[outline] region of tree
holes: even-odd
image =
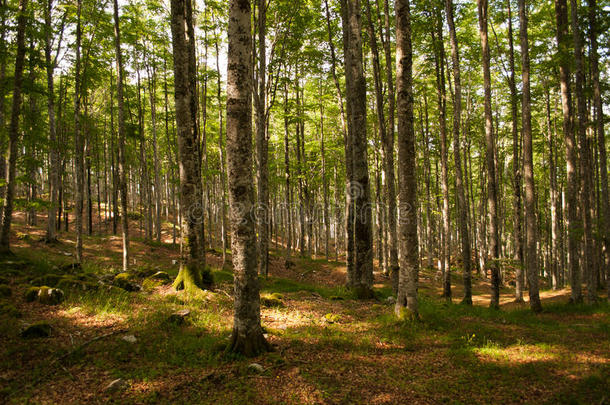
[[[348,128],[348,141],[351,145],[351,155],[345,157],[352,170],[352,181],[348,189],[350,196],[354,201],[354,263],[353,274],[348,274],[348,284],[360,298],[372,298],[373,266],[372,233],[369,177],[367,159],[366,116],[366,84],[363,67],[361,28],[361,9],[359,0],[342,0],[345,58],[347,117],[351,124]]]
[[[578,201],[577,164],[577,149],[573,126],[573,114],[572,107],[569,50],[567,4],[566,0],[555,0],[555,5],[559,66],[559,74],[563,120],[563,128],[565,148],[566,172],[566,202],[568,237],[568,266],[571,279],[571,301],[577,303],[582,301],[582,292],[580,272],[580,267],[578,262],[579,222],[577,210]]]
[[[536,246],[537,242],[536,221],[535,200],[536,196],[535,192],[532,145],[531,110],[529,45],[528,40],[528,20],[527,5],[525,0],[519,0],[520,37],[522,69],[522,113],[524,174],[525,188],[525,204],[526,252],[525,257],[526,271],[529,288],[530,307],[535,312],[540,312],[542,308],[539,295],[538,286],[537,257]]]
[[[485,131],[488,200],[489,226],[488,235],[489,239],[491,258],[490,268],[491,272],[491,300],[490,307],[499,308],[499,300],[500,276],[499,272],[500,246],[498,227],[498,202],[496,176],[495,138],[493,132],[493,122],[491,100],[490,54],[488,40],[488,5],[487,0],[477,0],[477,4],[479,20],[479,30],[481,39],[482,57],[482,67],[484,79],[483,85],[484,89]]]
[[[451,42],[452,67],[454,80],[454,88],[455,90],[453,112],[453,147],[455,166],[457,201],[457,214],[460,234],[463,266],[464,296],[462,302],[468,305],[472,305],[471,268],[471,252],[470,239],[468,227],[468,203],[465,196],[463,175],[461,163],[460,140],[462,90],[460,72],[459,52],[458,43],[453,14],[453,5],[452,0],[446,0],[446,10]]]
[[[395,307],[396,314],[401,318],[419,318],[417,291],[419,265],[417,225],[417,187],[415,157],[415,136],[413,124],[413,95],[411,25],[410,7],[409,0],[396,0],[395,4],[396,22],[396,40],[397,46],[396,59],[397,71],[396,76],[398,131],[399,187],[400,231],[400,269],[397,300]]]
[[[13,93],[10,122],[8,130],[9,145],[8,148],[8,157],[7,184],[4,197],[2,229],[0,235],[0,253],[6,253],[10,251],[10,232],[15,194],[16,183],[19,134],[19,123],[22,98],[23,70],[26,50],[25,41],[25,33],[27,25],[27,0],[19,0],[19,4],[17,20],[17,34],[16,38],[17,50],[15,58]]]
[[[231,241],[235,289],[233,330],[228,350],[248,356],[254,356],[271,348],[264,337],[261,325],[259,285],[257,270],[257,253],[255,225],[251,215],[254,204],[252,173],[252,110],[251,99],[252,79],[251,8],[249,0],[231,0],[229,5],[227,93],[227,160],[230,213]]]
[[[195,120],[197,116],[192,114],[192,104],[197,96],[194,81],[195,72],[190,57],[190,48],[194,42],[192,36],[192,7],[191,0],[171,0],[171,22],[174,65],[176,121],[177,126],[179,170],[180,176],[180,191],[182,216],[182,260],[179,273],[173,284],[175,288],[191,292],[209,283],[209,278],[204,281],[202,269],[205,265],[205,255],[202,251],[201,245],[203,236],[203,229],[201,225],[203,218],[200,152]]]

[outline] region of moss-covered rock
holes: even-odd
[[[95,291],[99,288],[99,284],[86,280],[81,280],[75,277],[64,277],[58,282],[57,287],[63,290],[68,291]]]
[[[151,279],[160,281],[164,283],[169,283],[171,280],[171,278],[168,273],[167,273],[163,271],[159,271],[148,277]]]
[[[6,298],[11,296],[12,295],[12,291],[10,287],[8,285],[4,284],[0,284],[0,297],[2,297]]]
[[[51,333],[52,329],[51,325],[45,322],[41,322],[34,324],[27,327],[20,333],[20,336],[27,339],[32,338],[40,338],[49,337]]]
[[[331,324],[334,323],[339,323],[341,320],[341,316],[337,314],[330,313],[326,313],[323,318],[326,322]]]
[[[40,288],[38,287],[31,287],[26,290],[25,295],[25,300],[28,302],[32,302],[37,300]]]
[[[146,278],[142,283],[142,289],[147,290],[147,291],[152,290],[165,284],[163,281],[158,280],[150,278]]]
[[[63,302],[65,294],[61,289],[57,288],[53,288],[46,286],[40,287],[32,287],[27,290],[25,296],[26,301],[29,302],[37,301],[43,304],[48,305],[56,305]]]
[[[281,294],[275,293],[273,294],[265,294],[261,295],[260,302],[261,300],[261,305],[264,307],[270,308],[274,307],[276,308],[280,308],[285,306],[282,300],[283,296]]]
[[[50,305],[56,305],[61,303],[64,299],[65,294],[61,289],[57,288],[52,288],[44,286],[40,288],[38,295],[38,300],[41,304]]]
[[[129,292],[140,291],[141,287],[134,281],[135,277],[132,274],[125,272],[116,275],[113,280],[113,285],[114,285],[124,290]]]

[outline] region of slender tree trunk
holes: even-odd
[[[269,207],[268,152],[267,123],[266,125],[267,110],[266,77],[267,73],[266,58],[266,0],[258,0],[258,55],[257,88],[255,95],[256,123],[256,140],[258,203],[257,211],[258,219],[259,254],[260,258],[259,265],[259,274],[266,276],[268,275],[269,252]]]
[[[461,115],[461,85],[459,57],[459,51],[453,13],[453,4],[452,0],[446,0],[446,10],[450,33],[451,44],[452,66],[455,88],[455,93],[453,111],[453,147],[456,176],[457,206],[457,216],[461,243],[463,270],[464,296],[462,302],[468,305],[472,305],[471,258],[471,245],[468,227],[468,202],[465,196],[463,175],[461,162],[460,141]]]
[[[549,186],[551,210],[550,215],[551,227],[550,244],[550,248],[552,260],[550,267],[552,282],[552,287],[555,291],[559,288],[560,282],[559,274],[563,271],[558,257],[562,254],[559,248],[560,220],[559,211],[560,213],[560,205],[557,184],[557,175],[555,151],[554,138],[551,121],[551,114],[549,88],[545,85],[546,116],[547,126],[547,133],[549,152]]]
[[[398,134],[399,184],[400,236],[400,268],[398,294],[395,309],[396,314],[401,318],[419,318],[417,293],[419,265],[418,250],[417,219],[417,181],[415,139],[413,120],[413,98],[412,57],[410,11],[409,0],[396,0],[395,4],[396,20],[396,32],[397,100]]]
[[[525,245],[526,249],[525,260],[526,274],[529,286],[529,292],[530,308],[535,312],[540,312],[542,308],[540,300],[538,287],[537,254],[536,245],[537,241],[536,200],[533,166],[531,115],[530,74],[530,66],[528,36],[528,17],[526,0],[519,0],[520,39],[522,68],[522,114],[524,174],[525,190],[525,226],[526,230]]]
[[[156,68],[155,70],[154,59],[150,64],[148,72],[148,82],[150,102],[152,135],[153,147],[154,173],[154,196],[155,202],[154,206],[155,210],[155,237],[158,243],[161,241],[161,214],[162,206],[161,199],[160,168],[158,154],[157,129],[156,120]]]
[[[252,119],[251,90],[252,86],[251,61],[252,48],[251,37],[251,15],[250,0],[231,0],[229,6],[227,94],[227,153],[229,180],[229,196],[231,215],[232,251],[235,287],[234,322],[232,336],[227,350],[249,356],[255,356],[271,348],[264,338],[261,325],[259,285],[257,271],[257,253],[255,225],[250,213],[254,205],[254,195],[252,173]]]
[[[121,213],[123,256],[123,271],[127,271],[129,264],[129,235],[128,212],[127,176],[126,159],[126,138],[125,115],[123,88],[123,62],[122,58],[118,1],[114,0],[114,27],[117,79],[118,122],[118,184],[121,200]]]
[[[490,246],[489,247],[491,258],[490,268],[491,272],[491,301],[490,306],[494,308],[499,308],[500,279],[499,274],[500,243],[499,238],[498,211],[498,189],[496,176],[495,153],[495,138],[493,132],[491,97],[490,57],[487,31],[488,8],[487,0],[477,0],[482,53],[482,62],[484,81],[484,86],[485,102],[484,100],[485,114],[486,164],[487,168],[489,225],[488,232]]]
[[[82,134],[81,121],[81,99],[82,95],[81,70],[81,20],[82,0],[77,0],[77,9],[76,48],[75,73],[74,109],[75,168],[76,186],[75,195],[75,216],[76,238],[76,263],[83,263],[83,219],[84,187],[84,142]]]
[[[597,18],[598,9],[596,0],[588,0],[589,16],[589,34],[591,46],[590,55],[591,76],[593,88],[593,104],[595,111],[595,127],[597,146],[599,157],[599,165],[601,189],[600,202],[601,220],[599,225],[603,246],[603,253],[602,264],[604,271],[608,293],[608,300],[610,300],[610,207],[608,185],[608,175],[606,149],[604,126],[604,115],[601,94],[598,46],[597,37],[599,29]]]
[[[511,1],[507,0],[508,20],[509,63],[510,74],[508,79],[511,99],[511,124],[513,160],[512,162],[513,176],[513,215],[514,259],[516,264],[515,277],[515,298],[516,302],[523,302],[524,276],[523,268],[524,264],[523,249],[522,225],[521,190],[521,167],[519,154],[520,144],[518,125],[518,99],[516,85],[512,20]]]
[[[592,158],[590,154],[587,136],[587,103],[585,99],[584,89],[585,73],[582,37],[579,20],[579,6],[577,0],[570,0],[572,33],[574,46],[575,73],[575,84],[574,91],[576,98],[576,105],[577,115],[574,121],[580,149],[579,161],[581,189],[579,202],[581,207],[583,243],[582,249],[583,273],[587,287],[586,299],[589,304],[597,301],[597,278],[595,274],[593,262],[593,246],[591,216],[590,208],[591,204],[592,181],[593,173],[590,162]]]
[[[220,164],[221,196],[221,217],[222,225],[221,229],[222,251],[222,267],[224,267],[226,260],[226,252],[228,247],[227,216],[226,189],[226,165],[225,150],[223,138],[223,112],[220,106],[222,105],[221,88],[221,82],[219,58],[219,40],[217,35],[216,37],[215,46],[216,54],[217,82],[217,99],[219,107],[219,138]]]
[[[175,90],[175,100],[178,146],[178,161],[180,181],[180,199],[182,223],[181,264],[179,273],[173,284],[176,289],[184,289],[190,293],[196,289],[204,287],[203,270],[205,263],[205,255],[201,246],[203,235],[202,223],[204,215],[202,204],[201,159],[196,124],[196,109],[193,115],[193,99],[197,97],[196,88],[193,84],[196,72],[194,71],[189,48],[194,44],[194,39],[190,37],[192,24],[192,7],[191,0],[171,0],[171,21],[174,64]]]

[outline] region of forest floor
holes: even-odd
[[[73,262],[74,234],[62,233],[58,244],[48,245],[41,241],[44,227],[25,227],[17,214],[13,255],[0,258],[0,281],[9,285],[12,295],[0,299],[0,403],[40,403],[44,404],[97,403],[321,404],[556,403],[606,404],[610,402],[610,307],[605,302],[596,306],[568,305],[569,290],[541,291],[544,313],[534,315],[525,304],[514,304],[512,288],[503,288],[501,310],[489,310],[489,282],[474,278],[474,307],[458,304],[461,292],[459,275],[453,276],[454,303],[440,298],[441,286],[432,271],[422,270],[420,288],[421,322],[400,323],[393,316],[393,306],[386,300],[391,293],[388,280],[377,272],[375,278],[376,300],[358,301],[344,288],[345,266],[340,262],[292,257],[294,265],[286,267],[284,258],[273,250],[268,280],[261,278],[262,293],[269,305],[262,307],[262,323],[275,351],[253,359],[226,356],[223,351],[232,327],[232,274],[228,268],[221,269],[221,254],[210,250],[207,260],[213,270],[215,288],[190,297],[172,290],[170,285],[151,285],[139,292],[126,292],[117,288],[88,291],[66,288],[66,301],[52,307],[24,300],[24,293],[37,277],[52,274],[90,280],[118,273],[121,259],[120,236],[85,236],[85,266],[76,272],[68,265]],[[160,270],[176,276],[179,247],[166,243],[152,243],[137,237],[132,238],[133,272],[141,276]],[[49,338],[23,339],[19,334],[26,324],[47,321],[52,328]],[[183,308],[191,311],[184,324],[169,323],[169,315]],[[105,388],[119,377],[126,384],[113,391]],[[263,372],[252,372],[248,366],[254,362],[263,366]]]

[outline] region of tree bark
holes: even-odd
[[[489,265],[491,272],[491,299],[490,306],[494,308],[499,308],[499,293],[500,286],[499,267],[500,249],[498,215],[498,189],[496,176],[495,139],[493,131],[491,96],[490,54],[489,50],[487,21],[488,17],[488,5],[487,0],[477,0],[478,13],[482,52],[482,64],[484,80],[484,91],[486,158],[488,190],[488,200],[489,226],[488,234],[489,240],[489,249],[491,257],[491,261]]]
[[[399,191],[400,229],[399,233],[400,241],[400,269],[397,299],[394,312],[402,319],[408,318],[415,319],[419,318],[417,293],[419,265],[418,250],[417,219],[417,174],[415,161],[416,157],[415,147],[416,143],[413,122],[413,98],[412,55],[410,9],[409,0],[395,0],[396,26],[397,105],[398,125]]]
[[[525,189],[525,227],[526,233],[525,243],[526,249],[525,254],[526,274],[529,286],[529,294],[530,308],[535,312],[540,312],[542,308],[540,300],[538,287],[537,254],[536,246],[537,240],[536,201],[533,166],[531,115],[530,68],[528,33],[528,17],[526,0],[519,0],[520,39],[522,68],[522,119],[523,141],[523,161]]]
[[[193,99],[197,97],[196,88],[194,84],[194,77],[196,73],[193,69],[190,47],[194,44],[194,40],[191,36],[193,31],[187,27],[192,26],[192,7],[191,0],[171,0],[171,22],[174,65],[175,89],[175,103],[178,145],[178,160],[180,183],[180,203],[182,223],[181,264],[179,273],[173,284],[174,288],[179,289],[184,288],[187,293],[209,285],[209,277],[204,280],[203,271],[205,264],[205,255],[202,248],[204,210],[202,205],[201,158],[196,123],[196,109],[193,115]]]
[[[81,131],[81,98],[82,94],[81,71],[81,38],[82,34],[81,23],[82,0],[77,0],[77,21],[75,50],[76,54],[75,65],[74,111],[74,131],[75,153],[75,175],[76,179],[75,202],[76,251],[76,263],[82,263],[83,259],[83,216],[84,194],[84,142]]]
[[[233,330],[228,350],[248,356],[255,356],[271,348],[264,338],[261,326],[259,284],[257,270],[257,252],[255,226],[251,213],[254,203],[254,195],[252,173],[252,107],[251,102],[252,86],[251,57],[252,53],[251,32],[251,15],[250,0],[231,0],[229,5],[227,95],[227,148],[229,195],[231,218],[232,247],[235,289],[234,318]]]
[[[453,147],[456,177],[457,205],[456,209],[461,243],[463,271],[464,295],[462,303],[472,306],[471,257],[471,245],[468,227],[468,202],[465,196],[463,175],[461,162],[460,141],[461,115],[461,85],[458,43],[453,13],[453,4],[452,0],[446,0],[446,10],[451,42],[452,67],[454,80],[455,93],[453,111]]]
[[[351,155],[353,180],[348,191],[354,201],[354,268],[350,286],[359,298],[369,298],[373,296],[372,286],[373,280],[373,262],[370,190],[367,156],[366,121],[366,83],[364,75],[361,30],[361,9],[359,0],[342,0],[342,6],[345,10],[343,22],[346,47],[345,59],[346,82],[348,110],[348,121],[351,121],[351,133],[349,137],[352,147]]]

